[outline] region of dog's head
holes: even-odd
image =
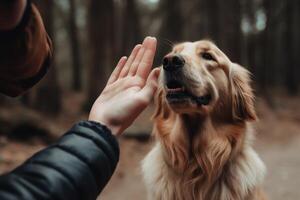
[[[191,114],[195,113],[204,116],[215,115],[224,118],[229,118],[235,121],[255,120],[256,116],[253,104],[253,94],[249,82],[249,72],[238,64],[232,63],[229,59],[216,45],[209,41],[202,40],[195,42],[187,42],[176,45],[171,52],[164,57],[162,63],[162,71],[160,79],[160,86],[157,97],[157,108],[155,116],[166,115],[172,111],[179,114]]]

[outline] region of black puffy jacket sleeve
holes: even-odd
[[[119,159],[119,147],[116,139],[106,127],[96,122],[82,121],[77,124],[62,137],[59,141],[34,155],[23,164],[11,172],[0,177],[0,199],[3,200],[90,200],[95,200],[111,177],[115,169]]]

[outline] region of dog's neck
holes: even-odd
[[[185,132],[191,136],[193,136],[198,133],[202,131],[201,129],[205,126],[205,121],[208,119],[203,116],[198,114],[190,114],[192,115],[186,114],[179,114],[175,116],[178,117],[180,122],[182,125],[182,126],[186,128]]]
[[[183,114],[174,114],[173,112],[172,121],[176,123],[171,124],[167,122],[158,120],[155,127],[159,130],[158,133],[163,133],[164,135],[161,141],[165,150],[165,160],[169,167],[176,173],[180,174],[185,173],[189,173],[199,177],[200,175],[204,179],[213,181],[220,176],[229,160],[234,158],[233,154],[237,154],[238,145],[243,145],[244,140],[245,124],[234,125],[228,124],[221,124],[208,117],[196,114],[191,115]],[[196,166],[193,172],[188,172],[191,170],[190,166]]]

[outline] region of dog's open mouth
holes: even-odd
[[[189,100],[198,104],[199,105],[207,105],[211,102],[212,98],[213,97],[209,94],[201,96],[196,96],[190,93],[186,88],[180,81],[175,80],[171,80],[166,83],[166,90],[167,94],[166,97],[169,103],[175,104],[176,103],[181,103]]]

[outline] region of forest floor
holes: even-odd
[[[263,99],[258,99],[257,108],[260,120],[255,125],[258,133],[255,143],[255,148],[266,164],[268,171],[264,186],[270,200],[295,200],[300,199],[300,192],[299,188],[300,182],[300,97],[286,97],[278,96],[273,99],[273,108],[271,109]],[[153,139],[140,141],[126,137],[121,137],[120,142],[121,155],[119,165],[111,180],[98,199],[101,200],[144,200],[146,195],[145,187],[142,181],[140,170],[140,162],[150,149],[153,144]],[[31,110],[14,104],[9,106],[4,106],[0,104],[0,125],[9,124],[9,119],[20,118],[24,118],[27,123],[31,119],[37,119],[36,123],[45,128],[52,135],[56,133],[62,133],[70,127],[74,121],[81,119],[85,119],[86,115],[81,115],[78,117],[79,108],[74,109],[73,105],[77,105],[81,102],[74,102],[73,98],[65,100],[64,105],[66,105],[65,110],[70,110],[68,114],[64,114],[58,117],[44,117]],[[14,140],[8,139],[4,136],[0,136],[0,174],[12,169],[21,163],[32,154],[46,146],[45,144],[38,139],[25,142],[19,142]],[[128,135],[143,133],[149,133],[151,130],[151,124],[150,117],[154,107],[149,107],[136,121],[127,131]]]

